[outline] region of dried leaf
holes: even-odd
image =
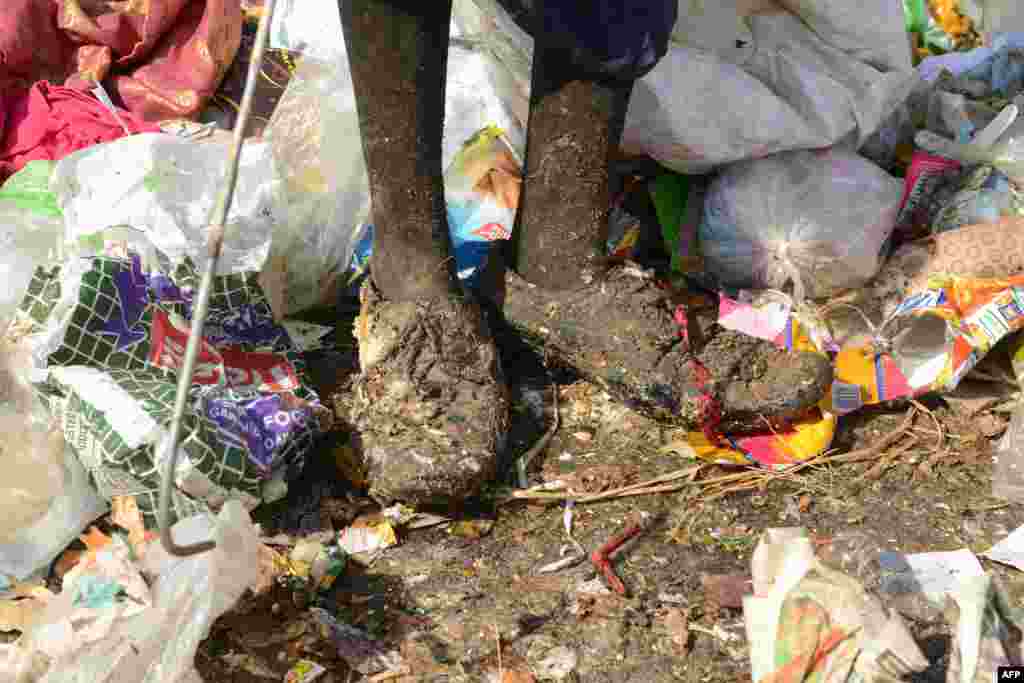
[[[525,671],[511,670],[513,671],[505,670],[501,680],[504,683],[534,683],[536,680],[532,673]]]
[[[61,579],[79,563],[85,553],[79,550],[67,549],[58,559],[54,566],[54,573],[57,578]]]
[[[257,595],[268,592],[274,585],[277,579],[287,573],[289,569],[288,559],[280,553],[266,545],[261,544],[259,550],[259,575],[254,591]]]
[[[798,504],[798,508],[800,513],[804,513],[808,512],[812,502],[812,499],[809,495],[805,494],[799,498]]]
[[[112,542],[112,539],[101,531],[96,526],[91,526],[86,534],[80,535],[80,540],[86,545],[87,551],[95,553],[100,551]]]
[[[982,415],[977,416],[975,424],[979,432],[985,437],[990,439],[999,436],[1005,432],[1007,427],[1007,421],[1001,417],[994,415],[990,412]]]
[[[750,575],[738,574],[716,575],[703,574],[700,578],[705,595],[706,604],[713,604],[719,608],[724,607],[735,609],[741,609],[743,596],[752,592],[752,584]]]

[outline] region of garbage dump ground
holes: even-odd
[[[590,560],[544,575],[538,571],[563,559],[558,550],[567,545],[564,503],[484,505],[466,514],[468,523],[411,531],[367,568],[355,568],[339,578],[331,595],[349,621],[376,633],[416,674],[407,680],[497,680],[499,639],[506,680],[653,681],[733,681],[750,677],[741,596],[750,591],[750,560],[763,528],[803,525],[825,549],[834,538],[839,552],[853,550],[866,566],[860,575],[872,581],[871,557],[887,550],[909,553],[969,550],[980,555],[1024,522],[1020,507],[991,497],[991,434],[1003,430],[1008,419],[997,411],[969,417],[954,407],[933,404],[946,437],[945,454],[923,475],[921,467],[935,458],[937,438],[931,416],[920,417],[891,448],[860,463],[825,465],[768,482],[764,471],[724,485],[743,489],[712,500],[714,485],[574,505],[572,535],[590,554],[624,529],[639,512],[651,515],[650,525],[618,554],[612,566],[629,591],[624,597],[610,591]],[[599,493],[650,480],[690,465],[672,450],[673,433],[614,404],[594,385],[559,376],[562,425],[537,463],[545,479],[571,478],[579,492]],[[278,589],[266,596],[243,601],[237,612],[222,619],[199,651],[197,664],[208,680],[259,681],[259,675],[239,671],[229,653],[258,656],[274,672],[284,672],[308,641],[312,657],[335,670],[334,680],[347,680],[344,669],[307,614],[295,607],[292,591]],[[940,610],[910,601],[911,629],[931,664],[912,681],[946,681],[953,629]],[[868,412],[848,421],[833,446],[838,453],[868,450],[905,423],[907,409]],[[552,404],[540,386],[520,399],[518,450],[527,450],[540,435],[530,407],[543,399],[549,424]],[[982,559],[985,569],[1004,581],[1015,605],[1024,597],[1024,579],[1019,570]],[[708,466],[697,481],[727,477],[736,470]]]

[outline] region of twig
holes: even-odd
[[[917,445],[917,438],[911,435],[909,441],[901,445],[893,451],[887,454],[861,476],[861,479],[877,480],[893,463],[896,458]]]
[[[580,494],[562,491],[550,491],[555,482],[551,482],[529,489],[514,491],[503,501],[520,500],[533,500],[549,502],[555,502],[571,500],[577,503],[584,503],[595,502],[606,499],[673,491],[680,489],[691,483],[703,465],[697,465],[692,467],[680,470],[643,482],[595,494]],[[686,477],[689,481],[682,484],[674,484],[670,483]]]
[[[969,512],[982,512],[1002,509],[1010,506],[1013,502],[1008,501],[985,506],[978,506],[974,507],[970,506],[966,506],[960,509],[960,513]]]
[[[831,463],[838,463],[861,462],[875,458],[906,434],[912,425],[916,412],[911,408],[902,424],[884,437],[875,445],[849,452],[845,454],[831,456],[825,459]]]
[[[558,386],[556,382],[552,382],[553,410],[553,418],[551,426],[529,450],[517,460],[517,471],[520,486],[525,489],[529,484],[526,473],[527,468],[532,460],[541,452],[546,449],[560,425],[559,392]]]
[[[922,478],[931,474],[933,465],[943,458],[944,458],[947,452],[945,447],[946,443],[945,432],[941,422],[932,411],[916,400],[911,400],[912,405],[922,412],[928,415],[932,420],[938,432],[936,445],[931,456],[925,460],[916,468],[915,475]]]
[[[708,628],[695,623],[689,623],[687,626],[688,630],[709,635],[726,643],[730,643],[739,641],[740,637],[732,633],[726,631],[717,625],[713,628]]]
[[[504,683],[504,674],[502,658],[502,646],[500,634],[497,625],[493,625],[496,640],[497,648],[498,672],[498,677],[499,683]]]
[[[397,670],[380,673],[367,678],[368,683],[378,683],[382,681],[393,680],[391,679],[399,678],[408,674],[406,668],[401,670]]]
[[[875,459],[891,445],[905,435],[912,425],[915,414],[913,407],[908,413],[903,423],[872,446],[843,454],[837,454],[827,451],[802,463],[798,463],[777,472],[766,472],[759,469],[725,476],[699,482],[704,486],[729,482],[737,482],[734,486],[722,487],[713,493],[704,495],[704,500],[711,501],[737,491],[747,490],[754,487],[759,482],[764,485],[773,480],[789,478],[806,468],[822,464],[861,462]]]

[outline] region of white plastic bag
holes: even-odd
[[[705,202],[704,216],[699,233],[706,268],[724,285],[746,289],[782,289],[788,281],[793,284],[795,298],[823,298],[844,289],[861,286],[874,276],[881,264],[883,248],[894,226],[902,194],[902,183],[850,150],[834,150],[788,152],[728,166],[711,184]]]
[[[139,230],[176,265],[188,257],[198,266],[204,268],[209,220],[223,184],[231,141],[227,134],[209,140],[193,141],[162,133],[146,133],[87,148],[62,159],[55,168],[52,185],[65,219],[66,241],[74,243],[115,226],[129,226]],[[248,140],[242,148],[238,179],[226,227],[225,243],[217,274],[259,271],[265,262],[274,228],[282,220],[278,179],[275,173],[268,143]]]
[[[861,146],[908,95],[918,79],[914,72],[900,4],[886,0],[870,0],[852,6],[840,1],[783,0],[777,5],[763,2],[682,0],[669,52],[651,72],[634,85],[621,146],[629,154],[647,154],[677,172],[702,173],[724,164],[786,150],[822,148],[850,139],[855,146]],[[524,125],[528,109],[532,39],[518,28],[496,0],[467,0],[455,0],[454,13],[458,24],[481,26],[495,71],[506,75],[492,77],[497,92]]]
[[[98,553],[96,566],[76,574],[33,626],[14,645],[0,646],[0,680],[27,683],[201,683],[193,662],[198,645],[208,634],[212,623],[236,603],[247,589],[256,586],[259,576],[259,541],[257,531],[241,504],[232,500],[223,507],[216,521],[202,515],[184,520],[172,527],[175,539],[184,545],[208,539],[212,533],[217,545],[212,551],[185,558],[170,557],[157,543],[149,544],[141,567],[126,560],[127,549],[119,539]],[[112,604],[92,607],[76,599],[76,587],[88,578],[95,582],[116,582],[133,599],[115,598]],[[147,591],[141,574],[155,576]]]
[[[0,491],[0,574],[21,580],[48,566],[84,528],[107,509],[89,481],[88,476],[60,430],[34,395],[28,383],[31,357],[28,348],[0,342],[0,471],[4,472]]]

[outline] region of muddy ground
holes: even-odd
[[[626,597],[608,593],[590,561],[553,574],[538,575],[538,567],[559,560],[559,548],[566,543],[561,504],[501,503],[499,482],[491,496],[458,513],[464,519],[494,520],[480,539],[456,535],[445,526],[406,532],[366,568],[353,564],[321,602],[347,622],[366,629],[400,652],[408,674],[388,681],[497,681],[499,665],[506,681],[555,680],[598,682],[683,680],[703,683],[750,679],[742,612],[727,591],[704,590],[702,576],[748,574],[751,553],[763,528],[805,525],[827,550],[832,539],[860,538],[861,558],[884,550],[912,552],[969,549],[980,553],[1024,522],[1024,509],[991,498],[991,442],[1005,428],[1005,412],[989,411],[968,417],[967,403],[937,400],[926,402],[946,432],[944,457],[936,458],[935,424],[924,412],[890,453],[918,440],[883,469],[871,462],[818,466],[753,491],[736,492],[714,501],[702,500],[699,487],[576,506],[574,536],[590,553],[622,530],[639,511],[652,515],[647,529],[616,556],[613,567],[628,589]],[[561,426],[546,449],[530,466],[531,483],[568,476],[591,490],[619,487],[692,465],[681,455],[665,448],[680,435],[615,404],[599,389],[557,368],[546,374],[537,356],[516,345],[509,351],[516,381],[513,455],[525,452],[550,425],[552,402],[544,378],[551,375],[559,386]],[[196,657],[206,682],[265,681],[271,674],[282,675],[299,658],[313,659],[329,669],[322,681],[386,680],[351,672],[321,636],[308,610],[308,596],[278,587],[270,595],[249,598],[218,622]],[[914,680],[944,682],[951,630],[939,613],[908,608],[905,614],[932,666]],[[844,419],[834,446],[839,453],[871,445],[903,423],[908,406],[893,406]],[[1024,572],[981,560],[1004,583],[1015,605],[1024,599]],[[354,358],[343,353],[320,362],[321,382],[343,378]],[[256,514],[270,532],[283,513],[280,508]],[[859,569],[868,583],[877,578],[867,562]],[[726,469],[707,468],[699,477],[720,476]]]

